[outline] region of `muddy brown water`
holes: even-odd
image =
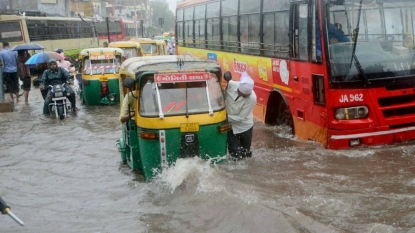
[[[142,176],[120,163],[120,157],[115,143],[122,133],[118,121],[119,106],[98,106],[88,107],[78,104],[80,111],[61,121],[42,115],[42,100],[38,89],[32,89],[30,96],[30,106],[26,107],[20,102],[13,113],[0,113],[0,196],[10,205],[12,210],[26,225],[21,227],[6,215],[0,215],[0,233],[31,232],[35,233],[76,232],[106,233],[119,232],[209,232],[213,233],[232,232],[317,232],[383,232],[388,233],[415,232],[415,141],[395,145],[334,151],[324,149],[317,143],[299,140],[290,136],[285,128],[268,126],[255,121],[253,145],[253,157],[244,161],[229,161],[215,166],[195,158],[179,160],[175,166],[164,172],[153,182],[144,182]]]

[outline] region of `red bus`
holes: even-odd
[[[366,145],[387,144],[415,139],[415,57],[414,42],[415,20],[415,1],[403,0],[262,0],[255,1],[246,0],[190,0],[179,4],[176,10],[176,32],[177,54],[188,54],[219,62],[223,69],[232,72],[234,80],[238,80],[244,70],[255,80],[255,91],[259,100],[254,111],[255,117],[268,124],[287,124],[298,138],[320,142],[326,148],[335,149]]]
[[[134,21],[126,20],[116,19],[114,20],[109,22],[108,25],[109,26],[107,29],[107,24],[104,20],[104,22],[97,22],[96,25],[100,41],[101,40],[109,41],[108,40],[108,29],[109,27],[110,41],[110,42],[121,41],[127,38],[128,39],[136,36]]]

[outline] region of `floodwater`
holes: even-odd
[[[327,232],[388,233],[415,232],[415,141],[396,145],[333,151],[324,149],[317,143],[299,140],[290,136],[285,128],[266,126],[259,122],[254,123],[253,157],[242,161],[229,161],[216,166],[195,158],[179,160],[176,165],[163,173],[154,182],[144,182],[142,176],[121,164],[116,142],[122,133],[118,121],[119,106],[100,106],[88,107],[78,104],[80,111],[63,120],[42,116],[42,100],[38,89],[32,89],[30,96],[30,106],[26,107],[20,102],[13,113],[0,113],[0,195],[11,207],[12,212],[27,224],[23,228],[6,215],[0,215],[0,233],[24,232],[43,233],[67,232],[116,233],[131,232],[191,233],[200,232],[217,233],[314,232],[318,233]]]

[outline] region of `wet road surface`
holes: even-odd
[[[334,151],[324,149],[317,143],[298,140],[290,136],[284,128],[267,126],[257,121],[254,128],[253,157],[244,161],[229,161],[215,166],[195,158],[179,160],[176,165],[163,173],[154,182],[144,182],[141,176],[120,163],[120,157],[115,144],[121,133],[118,121],[119,106],[100,106],[88,107],[77,104],[80,110],[62,121],[42,115],[42,99],[38,89],[33,89],[30,94],[30,107],[20,102],[12,113],[0,113],[0,195],[11,207],[12,212],[26,223],[23,228],[6,215],[0,215],[0,233],[15,232],[89,232],[93,233],[122,232],[209,232],[213,233],[232,232],[383,232],[388,233],[415,232],[415,141],[396,145]]]

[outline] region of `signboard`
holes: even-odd
[[[158,83],[163,83],[182,82],[191,82],[206,81],[210,80],[210,73],[208,72],[190,72],[188,73],[172,73],[156,74],[155,77],[155,82]]]
[[[21,31],[12,31],[8,32],[1,32],[1,37],[4,38],[10,38],[21,37],[22,35]]]
[[[111,59],[115,59],[115,55],[111,55],[113,54],[109,55],[101,55],[95,56],[91,55],[90,58],[90,60],[98,60]]]

